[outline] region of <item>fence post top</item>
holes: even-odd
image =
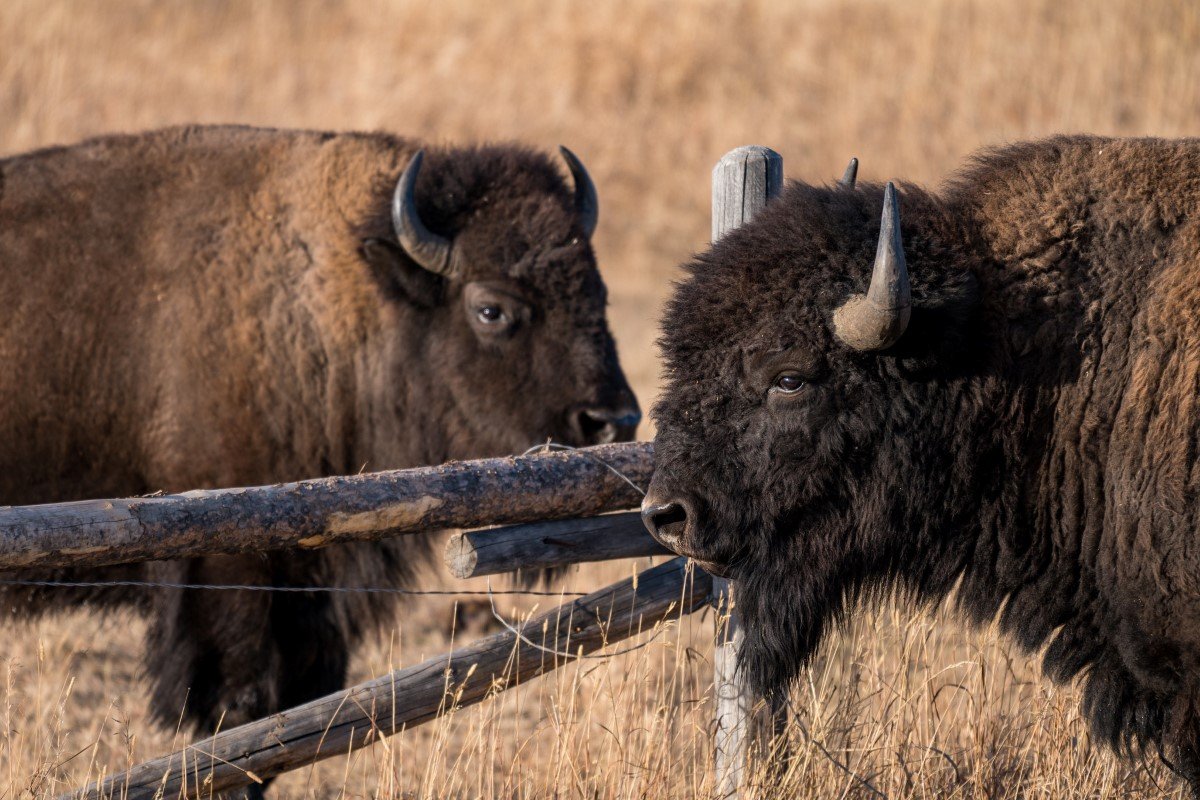
[[[712,174],[712,241],[718,241],[726,234],[746,223],[774,197],[781,192],[783,184],[783,160],[781,155],[767,147],[754,145],[740,147],[728,152],[715,165]]]
[[[760,159],[772,164],[776,162],[782,164],[782,157],[779,153],[768,147],[759,145],[745,145],[731,150],[724,154],[718,161],[714,168],[714,173],[727,165],[743,163],[747,161]]]

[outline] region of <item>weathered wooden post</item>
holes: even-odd
[[[713,597],[717,612],[717,636],[714,654],[714,690],[716,697],[715,753],[716,793],[721,800],[737,797],[742,789],[748,762],[754,752],[763,756],[773,737],[781,732],[786,719],[784,709],[756,696],[736,670],[737,652],[743,637],[737,614],[734,587],[729,581],[713,577]],[[714,167],[712,178],[712,238],[714,242],[746,222],[781,191],[783,180],[782,156],[767,147],[746,146],[730,151]]]

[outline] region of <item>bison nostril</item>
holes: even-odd
[[[651,535],[665,542],[677,542],[686,529],[687,525],[687,512],[685,507],[677,502],[671,502],[664,504],[644,507],[641,513],[644,524]]]
[[[628,440],[632,438],[640,421],[640,413],[635,410],[616,410],[600,408],[586,408],[577,413],[574,420],[574,426],[583,442],[590,444],[605,444],[620,440]]]
[[[578,413],[578,426],[584,440],[589,443],[602,444],[614,441],[616,434],[616,427],[608,416],[602,412],[594,409],[586,409]]]

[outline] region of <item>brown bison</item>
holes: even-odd
[[[1044,648],[1044,669],[1056,682],[1082,676],[1087,716],[1098,735],[1120,749],[1154,748],[1200,792],[1200,142],[1074,137],[1017,145],[981,154],[937,193],[910,186],[792,185],[757,217],[694,260],[665,313],[662,343],[670,379],[655,413],[657,470],[643,512],[649,529],[663,543],[734,579],[747,630],[741,665],[759,690],[779,690],[798,674],[823,637],[860,599],[892,591],[931,604],[951,594],[976,623],[994,619],[1026,649]]]
[[[518,146],[420,149],[419,143],[382,134],[339,134],[226,127],[186,127],[133,136],[113,136],[0,160],[0,505],[283,481],[513,453],[549,439],[578,446],[631,438],[640,416],[607,327],[605,290],[590,242],[598,214],[596,192],[581,162],[562,149],[575,189],[570,190],[551,158]],[[152,619],[147,661],[156,715],[174,722],[186,700],[186,718],[203,727],[230,726],[338,689],[344,682],[348,650],[370,625],[387,619],[393,604],[377,596],[125,589],[79,590],[0,588],[2,605],[18,617],[82,602],[102,607],[136,604]],[[38,575],[58,579],[147,579],[197,583],[402,587],[431,546],[427,539],[407,538],[384,543]]]

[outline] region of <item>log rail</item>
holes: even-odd
[[[626,558],[673,554],[648,534],[638,512],[627,512],[591,518],[534,523],[459,533],[450,538],[446,545],[445,562],[452,575],[462,579],[521,570],[534,570],[559,567],[571,564]]]
[[[450,463],[440,466],[317,479],[269,486],[195,491],[159,496],[0,508],[0,570],[103,565],[289,548],[317,548],[348,541],[367,541],[432,530],[563,519],[637,507],[642,497],[633,485],[646,486],[653,470],[652,444],[630,443],[512,457]]]

